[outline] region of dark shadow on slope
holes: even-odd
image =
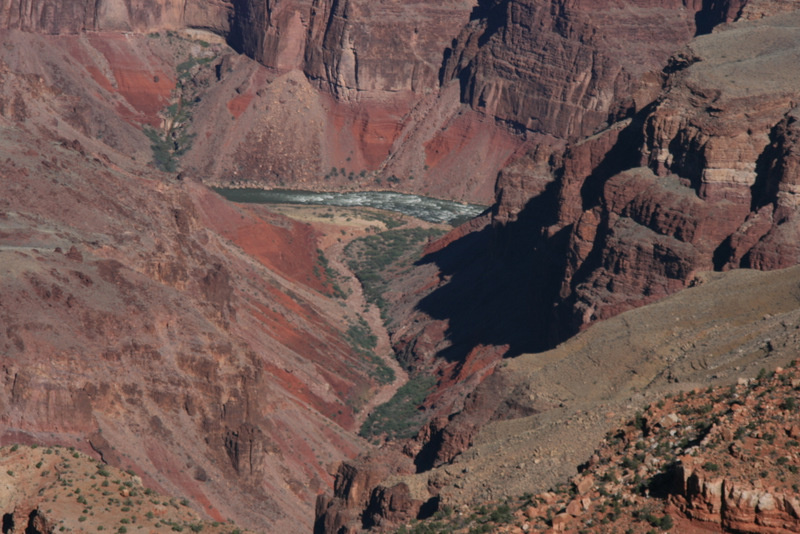
[[[458,39],[454,39],[450,47],[444,50],[438,76],[440,85],[444,85],[451,80],[459,79],[461,91],[461,101],[465,103],[471,102],[474,96],[475,86],[475,78],[473,70],[475,66],[475,56],[505,25],[509,0],[480,0],[470,14],[470,23],[462,29]],[[466,43],[479,33],[477,40],[478,46],[469,55],[465,56],[467,51]]]
[[[262,52],[265,32],[263,26],[267,18],[266,3],[249,0],[233,0],[233,9],[229,17],[230,27],[230,32],[227,38],[227,42],[235,51],[246,55],[253,59],[257,59]]]
[[[419,303],[418,308],[435,319],[448,321],[447,336],[452,345],[438,355],[449,361],[462,361],[471,349],[479,345],[509,345],[508,356],[547,349],[551,343],[547,325],[551,323],[549,315],[554,300],[557,295],[564,269],[564,250],[567,234],[544,239],[541,229],[554,223],[556,201],[555,183],[551,183],[545,192],[531,200],[516,221],[500,228],[485,227],[480,231],[469,234],[420,260],[419,264],[434,263],[448,282],[434,291]]]
[[[509,346],[507,356],[547,350],[577,332],[579,325],[573,315],[573,297],[567,296],[566,302],[560,294],[570,254],[570,239],[574,227],[567,225],[551,236],[546,231],[558,222],[559,189],[565,177],[559,176],[539,195],[531,199],[520,213],[516,221],[500,227],[487,226],[479,232],[472,233],[425,257],[418,263],[434,263],[448,282],[421,300],[417,308],[437,320],[448,320],[447,336],[452,345],[437,355],[449,361],[461,361],[477,345]],[[604,186],[608,179],[622,171],[639,165],[639,149],[642,143],[643,120],[648,110],[642,110],[620,134],[614,145],[583,183],[580,194],[583,210],[601,205]],[[608,231],[605,225],[601,224],[591,252],[572,277],[570,291],[586,279],[602,262],[602,252]]]
[[[732,241],[732,237],[728,236],[714,251],[712,258],[713,267],[715,271],[721,271],[730,260],[733,254]]]
[[[600,204],[606,182],[613,176],[625,170],[639,166],[641,157],[640,149],[644,142],[643,135],[643,123],[651,108],[647,107],[633,117],[632,122],[620,132],[615,144],[585,180],[581,188],[581,195],[584,211]]]
[[[761,207],[776,202],[781,173],[782,155],[782,146],[783,123],[781,122],[771,129],[769,136],[770,143],[765,148],[756,160],[756,178],[751,188],[751,212],[757,212]]]
[[[711,33],[714,28],[719,25],[726,22],[728,15],[731,10],[731,5],[738,3],[739,7],[733,20],[738,19],[747,0],[740,0],[736,3],[729,0],[703,0],[701,10],[695,14],[695,36],[705,35]]]
[[[30,512],[27,525],[25,529],[25,534],[44,534],[38,527],[45,522],[44,521],[39,514],[38,509],[35,509]]]

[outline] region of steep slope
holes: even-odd
[[[120,468],[132,468],[159,491],[187,498],[205,517],[220,521],[233,517],[243,526],[286,532],[309,531],[315,494],[332,486],[331,466],[364,450],[364,442],[355,436],[355,409],[380,389],[374,363],[356,348],[346,334],[359,317],[335,299],[319,260],[317,235],[310,226],[253,208],[235,207],[191,179],[159,172],[141,162],[150,160],[149,142],[137,124],[160,121],[152,108],[136,108],[138,92],[126,92],[122,81],[137,58],[149,58],[150,81],[175,71],[180,54],[157,56],[158,45],[146,36],[55,37],[8,32],[2,74],[0,166],[0,351],[3,355],[1,442],[72,445]],[[90,75],[84,63],[72,60],[52,61],[54,55],[104,51],[124,60],[110,64],[113,73]],[[31,49],[43,51],[38,57],[24,52]],[[103,89],[102,79],[116,81]]]
[[[372,488],[390,473],[404,475],[452,461],[496,412],[544,411],[535,401],[493,406],[507,383],[523,388],[513,376],[493,372],[498,358],[547,348],[588,325],[703,281],[700,271],[747,266],[773,268],[796,264],[795,180],[797,16],[788,2],[508,2],[247,2],[187,5],[6,2],[1,5],[4,44],[0,106],[6,143],[0,152],[3,176],[3,349],[9,356],[3,401],[8,440],[82,443],[113,463],[138,466],[166,490],[187,494],[211,516],[234,515],[248,525],[268,523],[277,530],[310,528],[310,504],[316,493],[329,487],[334,463],[364,450],[353,434],[354,408],[377,389],[370,362],[350,346],[345,332],[359,319],[331,298],[317,262],[315,234],[307,227],[258,210],[229,207],[193,180],[321,188],[387,188],[482,201],[498,199],[491,212],[430,246],[419,267],[394,281],[392,340],[407,368],[436,378],[439,387],[422,408],[436,419],[398,456],[377,474],[342,464],[336,501],[319,500],[319,528],[379,523],[391,501],[402,507],[393,520],[431,508],[449,492],[449,473],[410,478],[372,494]],[[602,401],[604,393],[591,388],[569,393],[539,383],[547,402],[578,402],[578,393]],[[740,20],[696,39],[668,62],[668,57],[693,36],[735,18]],[[264,64],[242,57],[214,38],[217,33]],[[88,353],[98,358],[99,379],[81,365]],[[619,43],[643,34],[649,39],[630,52]],[[155,157],[169,177],[143,164]],[[577,380],[557,363],[547,371]]]
[[[599,447],[567,484],[562,484],[545,493],[529,493],[477,506],[444,506],[435,520],[407,526],[409,532],[473,532],[477,530],[496,532],[580,532],[588,529],[606,532],[740,532],[755,533],[800,531],[800,489],[797,484],[799,435],[797,400],[799,383],[797,363],[768,373],[763,367],[759,377],[723,387],[711,387],[664,397],[640,412],[624,426],[608,432]]]
[[[229,20],[234,8],[234,2],[220,1],[181,2],[174,0],[147,0],[139,2],[121,1],[60,0],[55,2],[36,0],[3,0],[0,4],[0,28],[49,34],[75,34],[88,31],[146,31],[167,28],[173,29],[185,27],[204,28],[224,33],[229,31]]]
[[[464,236],[454,235],[425,260],[427,274],[419,280],[403,282],[416,296],[419,306],[397,309],[406,327],[396,335],[396,345],[409,350],[408,361],[430,366],[431,356],[445,350],[452,360],[461,361],[478,346],[508,346],[509,354],[548,348],[591,323],[656,300],[691,285],[697,272],[741,267],[778,268],[795,264],[794,144],[796,119],[794,111],[798,20],[796,12],[729,24],[698,38],[670,60],[663,73],[663,88],[652,103],[633,115],[558,152],[542,145],[502,170],[496,184],[496,203],[486,227],[477,226]],[[466,291],[477,287],[477,299],[463,299]]]
[[[618,2],[565,2],[558,0],[543,2],[518,0],[479,2],[478,16],[462,33],[445,67],[448,76],[462,80],[462,98],[474,108],[502,120],[516,124],[529,131],[547,134],[566,140],[578,139],[591,134],[616,115],[635,111],[648,103],[658,88],[657,77],[644,75],[655,73],[680,44],[687,42],[697,31],[694,14],[702,9],[699,2],[656,2],[649,0]]]
[[[318,527],[320,532],[336,532],[341,526],[372,527],[386,531],[414,517],[426,517],[438,510],[545,491],[576,473],[577,466],[589,459],[604,435],[629,418],[646,403],[655,403],[665,395],[755,377],[762,370],[783,366],[796,357],[800,318],[799,267],[765,273],[743,270],[714,275],[705,282],[651,305],[629,311],[594,325],[551,351],[504,360],[468,397],[461,412],[434,422],[419,435],[418,443],[408,443],[401,454],[365,457],[340,468],[334,495],[320,501]]]
[[[561,292],[575,325],[600,319],[637,304],[657,299],[690,283],[696,271],[744,266],[783,267],[796,263],[797,255],[786,249],[776,255],[784,259],[770,262],[761,250],[777,250],[789,244],[792,218],[791,127],[794,103],[792,73],[797,63],[796,35],[799,19],[793,14],[735,24],[696,40],[672,62],[664,91],[652,108],[629,124],[576,147],[565,162],[559,201],[562,207],[550,232],[569,228],[568,258]],[[760,49],[768,35],[770,45]],[[597,149],[605,143],[609,150]]]
[[[46,4],[8,0],[0,8],[0,27],[53,34],[118,31],[150,33],[181,29],[210,31],[267,67],[266,72],[251,68],[246,75],[232,59],[217,71],[217,78],[228,78],[224,99],[232,104],[229,110],[215,103],[203,116],[214,117],[222,132],[203,126],[199,138],[210,132],[222,158],[209,157],[208,149],[196,150],[187,167],[211,180],[322,188],[389,188],[488,203],[497,171],[529,145],[563,145],[649,103],[659,86],[655,72],[671,53],[697,32],[701,20],[709,28],[736,8],[674,2],[568,2],[556,0],[544,6],[523,1],[501,2],[456,0],[431,4],[423,2],[310,1],[189,3],[184,6],[169,2],[87,4],[74,0]],[[635,53],[621,53],[620,43],[635,39],[640,43]]]

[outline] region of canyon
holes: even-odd
[[[800,12],[788,1],[520,0],[377,1],[349,0],[79,1],[0,0],[0,129],[0,272],[0,349],[4,355],[0,444],[63,445],[135,474],[157,491],[182,498],[209,520],[270,532],[390,530],[443,509],[545,490],[574,474],[611,429],[668,393],[736,382],[793,359],[797,318],[797,100]],[[485,213],[425,243],[419,257],[385,273],[381,309],[367,300],[346,257],[348,242],[421,224],[362,212],[329,217],[227,202],[208,186],[350,191],[389,190],[491,205]],[[408,440],[357,434],[374,407],[426,377],[434,380],[417,407],[420,431]],[[696,497],[684,491],[672,508],[689,525],[732,520],[694,512]],[[29,517],[41,504],[29,497],[17,501],[13,517]],[[757,528],[743,518],[736,529]],[[363,341],[364,324],[376,341]]]

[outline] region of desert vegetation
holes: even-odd
[[[0,448],[0,460],[5,472],[0,478],[8,494],[32,503],[33,511],[18,510],[7,521],[25,528],[24,521],[39,521],[52,527],[52,531],[107,532],[121,534],[143,530],[161,532],[206,532],[212,534],[239,534],[244,532],[231,523],[207,520],[192,507],[187,498],[164,495],[144,485],[140,477],[132,470],[123,471],[93,459],[72,447],[47,446],[14,444]],[[34,524],[28,524],[26,531],[35,531]]]
[[[454,507],[444,503],[431,519],[401,526],[397,533],[457,533],[557,531],[575,533],[600,532],[634,534],[654,534],[662,532],[685,532],[695,528],[688,521],[745,531],[757,524],[780,525],[788,531],[796,531],[797,520],[791,507],[797,505],[800,492],[800,412],[795,401],[800,393],[800,368],[794,361],[789,368],[760,372],[757,378],[729,386],[711,387],[668,396],[638,412],[626,425],[608,433],[600,446],[569,483],[563,483],[540,495],[528,494],[491,503]]]
[[[185,60],[178,64],[176,68],[176,84],[172,94],[172,101],[161,113],[163,124],[159,129],[147,125],[142,129],[151,142],[151,148],[153,155],[153,163],[159,169],[166,172],[174,172],[178,170],[180,158],[192,148],[192,141],[197,134],[190,132],[193,107],[199,97],[198,90],[203,84],[194,82],[195,77],[200,69],[214,61],[216,58],[210,51],[208,55],[197,57],[191,55]],[[166,37],[172,41],[178,41],[183,40],[171,31]]]
[[[361,427],[360,434],[366,438],[374,438],[383,437],[388,440],[407,438],[413,436],[424,422],[425,414],[419,407],[435,384],[435,377],[427,375],[423,375],[412,379],[402,386],[391,400],[375,409]]]
[[[388,320],[388,303],[384,297],[388,280],[410,268],[421,255],[422,248],[425,243],[442,235],[444,231],[433,228],[396,228],[355,240],[347,245],[345,249],[349,266],[363,286],[366,300],[380,308],[384,320]]]
[[[358,322],[350,324],[345,336],[350,344],[357,352],[363,356],[366,362],[370,365],[372,369],[369,373],[381,384],[387,384],[392,383],[395,379],[395,373],[374,351],[377,344],[377,338],[372,331],[369,325],[361,315],[357,315]]]

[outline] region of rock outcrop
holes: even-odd
[[[782,532],[800,532],[800,496],[795,491],[779,492],[723,477],[715,476],[701,468],[692,470],[693,461],[687,458],[675,470],[675,481],[673,503],[680,512],[695,521],[718,524],[727,531],[761,533]]]
[[[626,307],[657,298],[686,286],[697,271],[743,267],[777,268],[796,263],[797,253],[793,251],[793,199],[791,171],[787,174],[786,167],[791,165],[794,90],[789,80],[796,61],[795,14],[753,22],[741,22],[693,41],[688,49],[672,61],[664,93],[646,113],[626,127],[626,137],[618,140],[602,161],[575,174],[588,177],[581,185],[582,199],[574,195],[563,203],[570,208],[582,204],[583,214],[568,213],[560,222],[572,224],[570,257],[561,296],[572,294],[573,318],[580,324],[611,315]],[[641,168],[635,167],[635,152],[624,149],[623,142],[641,146]],[[612,164],[634,167],[619,173],[608,173],[605,168]],[[769,36],[768,50],[756,48]],[[766,250],[781,250],[778,254],[760,252]],[[567,161],[565,176],[572,174]],[[740,44],[753,42],[755,48]]]
[[[664,397],[637,413],[624,425],[611,429],[568,482],[542,492],[508,493],[502,498],[480,499],[475,503],[445,504],[436,518],[416,528],[463,531],[475,528],[507,533],[538,531],[576,534],[589,528],[642,534],[656,530],[692,533],[711,532],[736,532],[758,534],[800,532],[800,495],[795,476],[799,468],[795,451],[800,429],[797,425],[796,388],[800,383],[796,366],[776,368],[774,374],[762,370],[758,379],[739,378],[736,383],[722,387],[705,387]],[[526,476],[518,472],[537,468],[521,463],[516,466],[517,475],[506,475],[504,482]],[[536,487],[536,478],[530,479],[529,490]]]
[[[417,269],[398,277],[392,339],[408,369],[435,374],[439,385],[424,407],[435,418],[404,451],[409,457],[396,472],[341,468],[334,498],[318,501],[319,529],[367,527],[427,513],[455,475],[444,470],[464,453],[487,422],[536,416],[575,398],[571,391],[542,396],[520,385],[520,399],[495,398],[504,377],[494,374],[500,357],[548,348],[590,324],[704,281],[701,270],[784,267],[798,262],[797,143],[798,16],[790,1],[699,2],[522,0],[466,2],[281,1],[98,3],[7,0],[0,5],[4,50],[0,71],[0,123],[10,140],[0,158],[4,178],[0,218],[4,240],[3,349],[10,356],[0,394],[8,440],[75,440],[111,461],[139,466],[165,488],[187,493],[213,516],[209,494],[250,525],[269,519],[279,528],[308,527],[312,500],[329,487],[332,476],[324,466],[350,458],[365,446],[352,435],[355,399],[375,387],[369,368],[343,337],[349,325],[316,273],[315,237],[310,228],[250,209],[229,207],[193,181],[197,175],[213,182],[318,188],[393,189],[496,203],[490,212],[430,247]],[[185,172],[173,184],[141,163],[153,157],[144,126],[169,130],[183,104],[194,107],[194,145],[181,150]],[[205,40],[189,41],[171,30],[209,29],[260,63]],[[429,486],[400,478],[429,468],[440,469]],[[80,367],[90,353],[98,370]],[[154,439],[138,442],[133,427]],[[42,355],[59,374],[48,374]],[[185,449],[175,435],[190,436]]]
[[[698,271],[743,267],[778,268],[796,263],[793,170],[796,91],[791,86],[796,63],[796,13],[733,23],[698,38],[671,59],[662,73],[664,88],[651,104],[596,134],[572,144],[563,152],[542,146],[503,171],[498,178],[493,223],[495,238],[504,254],[525,247],[531,249],[537,265],[550,263],[549,276],[562,285],[558,293],[546,292],[547,278],[537,278],[530,293],[534,308],[545,309],[554,304],[556,313],[548,319],[563,330],[553,340],[569,335],[588,323],[662,297],[689,285]]]
[[[751,454],[729,459],[728,446],[737,430],[753,422],[752,413],[760,414],[755,428],[747,428],[749,450],[775,434],[774,451],[785,450],[797,411],[784,423],[783,401],[796,396],[797,370],[757,383],[751,377],[768,375],[759,369],[782,367],[795,358],[800,332],[795,327],[800,316],[797,295],[787,293],[797,282],[800,270],[796,267],[768,273],[741,269],[712,276],[701,284],[654,304],[629,311],[593,325],[550,351],[507,359],[473,390],[457,414],[433,421],[404,452],[412,456],[418,471],[412,475],[399,473],[376,484],[375,488],[404,484],[419,491],[413,495],[418,503],[438,498],[439,510],[462,510],[464,519],[481,504],[548,490],[587,468],[612,496],[618,487],[614,480],[623,478],[619,455],[611,462],[593,459],[596,445],[606,439],[611,449],[622,443],[629,451],[624,480],[631,481],[632,492],[637,495],[637,506],[614,516],[624,522],[645,505],[638,481],[668,470],[670,456],[693,453],[686,448],[704,438],[712,420],[724,420],[696,450],[701,463],[716,462],[722,474],[725,459],[735,464],[742,489],[753,480],[764,480],[764,492],[785,493],[794,481],[775,453],[759,465]],[[617,422],[633,418],[635,411],[650,403],[650,410],[633,426],[644,438],[617,438]],[[576,496],[564,489],[561,504],[550,503],[541,510],[541,522],[563,511]],[[341,513],[344,507],[357,525],[367,516],[367,506],[346,508],[338,497],[327,508]],[[584,508],[579,501],[569,509],[581,513],[569,521],[577,532],[600,506]],[[673,404],[680,401],[693,388],[691,408]],[[765,391],[771,395],[763,410],[757,409]],[[721,385],[713,394],[703,393],[710,384]],[[633,460],[634,453],[658,458]],[[768,490],[779,481],[784,489]],[[635,444],[647,437],[646,447]],[[666,393],[673,399],[659,402]],[[768,467],[769,479],[760,475]],[[597,505],[599,495],[590,496]]]

